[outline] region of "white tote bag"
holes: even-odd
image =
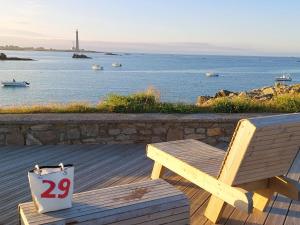
[[[37,209],[39,213],[42,213],[64,209],[72,207],[73,182],[74,180],[74,169],[73,165],[65,165],[65,167],[62,163],[57,166],[49,166],[39,167],[37,164],[34,169],[28,172],[29,182],[33,200]]]

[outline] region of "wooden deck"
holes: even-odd
[[[36,164],[57,164],[60,162],[75,164],[75,192],[90,190],[111,186],[149,179],[152,166],[152,161],[146,158],[145,153],[145,145],[82,145],[74,146],[46,146],[24,147],[0,147],[0,225],[9,224],[18,224],[17,207],[18,203],[31,200],[31,196],[27,179],[27,171]],[[227,205],[220,224],[248,224],[293,225],[300,224],[300,202],[293,201],[281,196],[275,196],[273,200],[265,213],[255,211],[252,215],[248,215]],[[207,224],[212,224],[202,215],[210,195],[201,189],[196,187],[189,182],[173,174],[169,173],[165,176],[167,181],[174,185],[179,189],[185,192],[191,201],[191,224],[198,225]],[[298,156],[289,172],[289,176],[294,179],[299,180],[300,176],[300,153]]]

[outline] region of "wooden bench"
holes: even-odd
[[[120,224],[124,225],[141,224],[179,224],[177,225],[189,224],[189,204],[188,200],[184,194],[163,180],[159,179],[154,181],[150,180],[142,182],[84,192],[73,195],[73,208],[42,214],[37,212],[33,202],[23,203],[19,205],[19,212],[21,224],[29,225],[48,224],[46,225],[81,224],[106,224],[115,225]]]

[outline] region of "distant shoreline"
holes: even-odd
[[[47,52],[72,52],[76,51],[72,49],[56,49],[40,47],[34,48],[36,47],[28,47],[10,46],[0,46],[0,51],[30,51]],[[108,55],[119,55],[121,54],[109,52],[105,52],[90,50],[81,49],[80,52],[83,53],[98,53]],[[129,53],[124,53],[127,54]]]

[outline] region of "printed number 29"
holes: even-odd
[[[61,194],[57,194],[50,193],[55,189],[56,183],[50,180],[42,180],[43,184],[46,183],[50,185],[48,189],[41,194],[41,198],[64,198],[68,196],[69,191],[71,183],[71,181],[69,179],[65,178],[58,183],[58,189],[64,192]]]

